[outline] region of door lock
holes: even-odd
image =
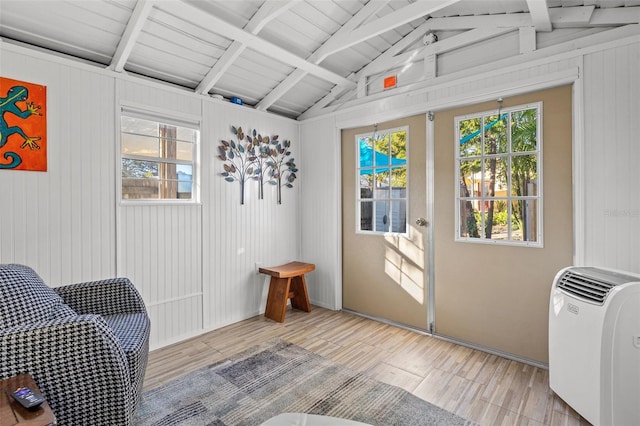
[[[419,218],[415,221],[416,225],[423,227],[426,227],[428,224],[427,220],[421,217],[422,218]]]

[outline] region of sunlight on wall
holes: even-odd
[[[420,304],[424,304],[425,294],[424,265],[424,246],[422,233],[410,226],[409,237],[390,235],[385,237],[386,246],[385,251],[385,273],[415,300]]]

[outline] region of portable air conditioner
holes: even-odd
[[[585,419],[595,425],[621,426],[640,425],[640,275],[593,267],[570,267],[562,270],[555,276],[550,297],[549,322],[549,373],[551,389]]]

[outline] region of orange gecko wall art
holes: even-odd
[[[46,86],[0,77],[0,169],[47,171],[47,133]]]

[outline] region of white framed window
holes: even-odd
[[[390,233],[399,233],[403,234],[407,232],[408,188],[408,157],[409,131],[408,126],[377,131],[371,133],[356,135],[355,139],[356,157],[356,232],[381,234]]]
[[[120,174],[121,200],[126,201],[163,201],[196,202],[198,198],[197,162],[199,150],[199,122],[166,116],[153,112],[149,112],[123,106],[121,116],[120,143],[121,163]]]
[[[542,166],[542,103],[535,103],[501,110],[455,117],[456,173],[455,191],[456,195],[456,234],[454,238],[458,241],[543,247],[542,207],[543,203]]]

